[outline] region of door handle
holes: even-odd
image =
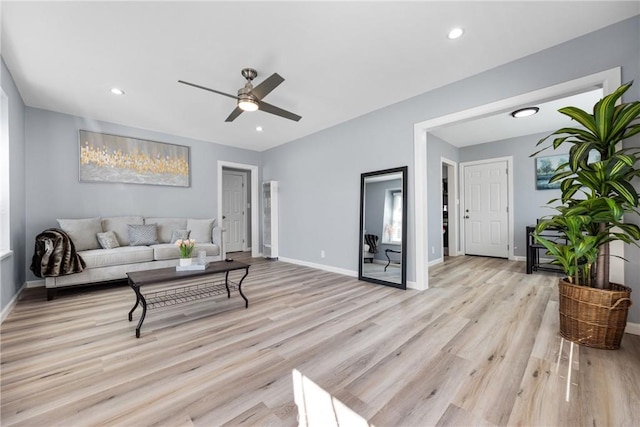
[[[223,214],[222,219],[226,219],[226,215],[225,217]]]
[[[469,219],[469,215],[467,215],[463,218],[468,219]]]

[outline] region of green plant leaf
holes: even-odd
[[[576,107],[565,107],[558,110],[561,113],[567,116],[576,121],[595,135],[598,135],[594,117],[588,113]]]
[[[622,104],[622,108],[618,117],[615,118],[614,125],[611,131],[611,135],[614,139],[619,133],[621,137],[625,133],[622,131],[632,123],[632,122],[640,117],[640,102],[636,102],[628,104]],[[621,138],[613,140],[616,141],[621,139]]]

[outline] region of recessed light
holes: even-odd
[[[125,92],[122,89],[114,87],[114,88],[111,89],[111,93],[117,95],[124,95]]]
[[[263,130],[262,126],[257,126],[256,129],[257,132],[262,132]]]
[[[517,118],[521,118],[531,116],[537,113],[538,113],[539,109],[538,107],[528,107],[520,109],[514,111],[510,113],[512,117]]]
[[[464,31],[462,28],[457,27],[455,28],[454,28],[449,32],[447,37],[452,40],[460,37],[463,35]]]

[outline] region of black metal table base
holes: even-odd
[[[129,278],[129,284],[135,293],[136,297],[136,302],[128,314],[128,320],[132,321],[134,312],[140,304],[142,307],[142,313],[136,328],[136,338],[139,338],[142,325],[146,317],[147,310],[175,305],[223,294],[226,290],[227,298],[231,298],[231,290],[237,289],[240,295],[245,300],[245,308],[248,308],[248,300],[242,291],[242,284],[248,273],[248,267],[243,276],[237,284],[229,280],[229,271],[225,271],[225,277],[224,282],[220,281],[216,282],[209,280],[203,283],[196,284],[192,284],[184,286],[177,285],[165,290],[147,293],[145,296],[141,291],[139,286]]]
[[[388,260],[388,262],[384,269],[385,273],[391,262],[391,260],[388,254],[390,253],[388,252],[400,254],[402,252],[390,249],[385,249],[385,254]]]

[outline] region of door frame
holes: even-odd
[[[461,182],[460,189],[460,211],[464,213],[465,207],[465,188],[466,184],[465,171],[466,167],[506,161],[507,165],[507,176],[508,214],[507,218],[508,222],[508,260],[516,260],[514,253],[514,245],[515,241],[514,236],[514,199],[513,166],[513,156],[507,156],[505,157],[493,158],[464,162],[460,162],[460,178]],[[466,236],[461,239],[461,255],[466,254]],[[460,224],[461,236],[465,236],[465,221],[460,220]]]
[[[221,219],[222,217],[222,176],[223,168],[229,168],[242,170],[250,172],[251,192],[251,239],[252,243],[251,256],[255,258],[260,257],[259,246],[260,239],[259,234],[259,202],[258,198],[259,194],[259,166],[218,160],[217,165],[217,215],[219,226],[223,232]],[[223,237],[221,235],[221,253],[222,259],[226,259],[226,254],[223,243]]]
[[[429,119],[414,124],[414,198],[415,238],[414,243],[415,265],[415,282],[408,282],[408,287],[420,290],[425,290],[429,288],[429,281],[428,250],[429,246],[427,204],[428,200],[427,187],[427,153],[428,133],[430,129],[445,125],[506,111],[523,105],[536,103],[577,93],[598,87],[602,87],[604,96],[612,93],[621,83],[621,67],[616,67],[611,69],[547,87],[464,110]]]
[[[459,205],[460,207],[458,192],[458,163],[447,158],[441,157],[441,175],[442,173],[442,165],[447,165],[448,171],[447,175],[448,183],[448,242],[449,256],[456,256],[461,254],[458,234],[459,228]],[[440,198],[441,202],[441,213],[444,209],[443,196],[441,188]],[[444,259],[444,239],[441,239],[442,245],[441,249],[442,259]],[[441,176],[441,183],[445,176]],[[443,220],[440,227],[444,227]]]
[[[243,209],[245,213],[247,209],[249,184],[248,179],[248,173],[246,170],[242,170],[230,169],[226,167],[223,167],[223,173],[222,171],[223,181],[224,181],[224,176],[225,172],[230,173],[234,173],[243,176],[243,184],[242,197]],[[248,224],[247,215],[243,214],[242,221],[243,232],[244,234],[242,251],[248,251],[247,238],[250,233],[250,230],[248,230]],[[221,221],[222,223],[222,217],[220,217]]]

